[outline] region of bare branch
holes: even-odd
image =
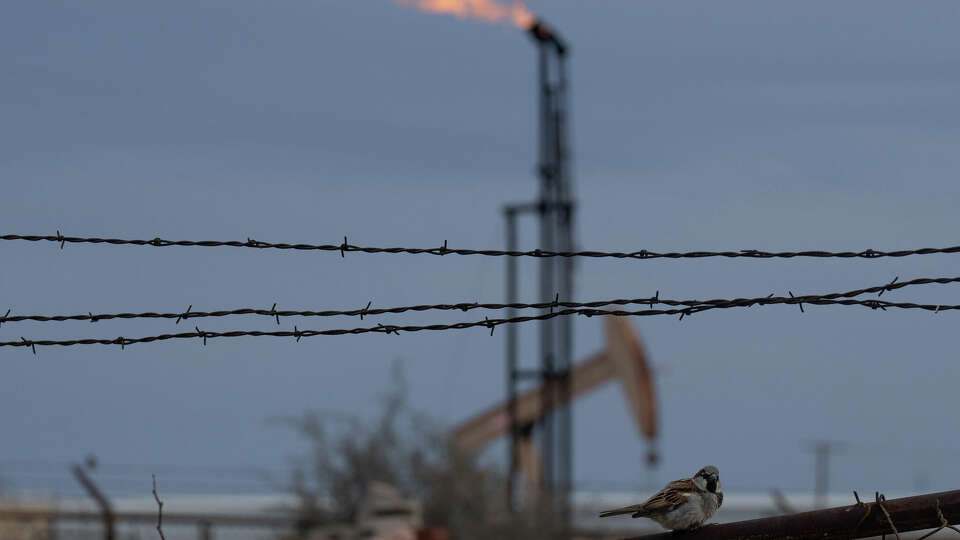
[[[158,506],[157,521],[156,529],[161,539],[162,540],[166,540],[162,528],[163,506],[164,503],[159,498],[156,485],[156,474],[152,475],[153,482],[153,486],[152,493],[156,501]]]

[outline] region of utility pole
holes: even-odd
[[[827,442],[818,442],[815,447],[815,503],[816,508],[825,508],[829,491],[829,462],[831,450],[831,445]]]
[[[839,449],[842,445],[835,441],[829,441],[821,440],[813,443],[807,447],[807,451],[812,451],[814,455],[814,471],[815,475],[814,480],[814,504],[815,508],[825,508],[828,502],[829,488],[829,464],[833,453]]]

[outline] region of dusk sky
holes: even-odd
[[[387,0],[177,1],[157,3],[98,1],[7,2],[0,10],[0,234],[55,234],[133,238],[338,243],[378,246],[504,248],[501,206],[536,197],[535,49],[526,34],[514,28],[424,14]],[[952,1],[710,2],[539,0],[529,6],[570,41],[578,248],[601,250],[888,250],[957,245],[960,181],[960,5]],[[632,320],[655,362],[662,417],[662,468],[651,476],[643,468],[644,449],[616,384],[605,387],[575,404],[575,481],[580,490],[640,489],[717,464],[727,491],[813,490],[813,440],[845,442],[832,462],[831,490],[897,493],[955,488],[960,472],[960,420],[956,417],[958,312],[882,311],[856,307],[774,306]],[[62,465],[94,453],[104,465],[130,464],[127,476],[103,480],[111,493],[148,492],[150,471],[252,468],[283,472],[307,448],[302,438],[269,420],[310,411],[375,418],[395,361],[404,368],[412,406],[451,426],[504,398],[503,331],[476,330],[282,339],[265,337],[110,346],[0,348],[0,482],[17,491],[76,492]],[[247,307],[316,310],[504,299],[503,258],[275,251],[228,248],[165,248],[0,242],[0,313],[49,315],[97,312],[211,310]],[[705,299],[836,292],[914,278],[960,275],[959,255],[927,255],[897,259],[811,259],[577,260],[576,300],[651,296]],[[159,320],[2,324],[0,340],[134,337],[193,330],[325,328],[474,321],[484,313],[430,312],[368,318],[282,319],[239,317],[182,322]],[[955,285],[925,285],[884,294],[883,299],[960,305]],[[603,347],[601,320],[581,318],[574,323],[577,359]],[[521,299],[536,302],[536,262],[524,260]],[[535,362],[536,325],[520,327],[525,361]],[[170,490],[230,490],[230,483],[199,480]],[[524,223],[523,248],[537,248],[533,219]],[[502,461],[502,447],[494,446],[484,458]]]

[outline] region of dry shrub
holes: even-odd
[[[356,419],[310,413],[288,420],[310,443],[310,453],[294,470],[292,487],[300,502],[298,513],[301,533],[305,534],[315,526],[353,521],[368,486],[375,482],[389,484],[405,495],[421,502],[424,525],[448,529],[452,540],[535,539],[550,537],[550,520],[539,518],[535,509],[508,512],[505,505],[506,477],[497,467],[479,462],[477,456],[459,451],[448,442],[445,430],[423,413],[412,413],[407,406],[407,391],[401,371],[395,366],[391,386],[382,398],[382,407],[378,420],[367,425]],[[330,425],[346,422],[346,428],[334,436]]]

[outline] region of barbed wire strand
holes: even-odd
[[[92,322],[115,319],[176,319],[175,323],[192,318],[223,317],[237,315],[254,315],[272,317],[280,325],[280,317],[309,317],[358,316],[362,319],[366,316],[373,315],[431,311],[435,310],[444,311],[457,310],[465,312],[478,309],[488,310],[515,309],[597,308],[614,305],[646,305],[693,306],[734,302],[756,302],[756,299],[674,300],[659,298],[659,292],[652,298],[615,299],[585,302],[559,301],[559,297],[551,302],[521,303],[480,303],[430,304],[383,308],[371,308],[372,300],[364,308],[348,310],[276,310],[276,303],[269,309],[245,308],[205,312],[192,310],[192,303],[185,312],[172,313],[145,312],[141,313],[85,314],[44,316],[40,315],[10,315],[10,310],[0,318],[0,324],[23,321],[45,322],[82,321],[88,320]],[[889,283],[845,292],[809,296],[824,299],[848,298],[873,293],[879,294],[911,286],[927,284],[948,284],[960,282],[960,277],[920,278],[899,282],[897,277]],[[790,292],[790,297],[796,299],[802,311],[805,297],[796,297]]]
[[[208,339],[227,337],[255,336],[294,337],[297,342],[304,337],[375,333],[397,334],[401,332],[440,331],[481,327],[489,328],[492,337],[495,328],[500,325],[552,319],[556,317],[573,315],[596,316],[602,315],[625,316],[679,315],[681,320],[687,316],[710,310],[759,305],[796,304],[862,306],[885,311],[889,308],[906,309],[917,309],[936,312],[960,309],[960,305],[935,304],[919,304],[907,302],[891,302],[879,300],[833,299],[817,296],[777,297],[771,296],[766,297],[720,301],[716,300],[689,307],[664,309],[651,309],[632,311],[582,308],[560,310],[535,315],[493,319],[486,317],[482,321],[464,322],[448,324],[414,325],[386,325],[379,323],[374,327],[363,327],[348,329],[300,330],[295,325],[293,331],[228,331],[224,332],[204,331],[195,326],[195,332],[188,332],[133,338],[118,337],[113,339],[102,339],[92,338],[68,340],[28,340],[22,336],[20,341],[0,341],[0,347],[30,347],[36,355],[36,346],[65,346],[98,344],[105,345],[120,345],[122,350],[127,345],[177,339],[202,339],[205,346]]]
[[[201,247],[232,247],[268,249],[339,252],[342,257],[351,252],[398,254],[467,255],[550,258],[555,257],[617,258],[622,259],[671,259],[716,257],[733,258],[790,258],[801,257],[824,258],[862,258],[903,257],[917,255],[960,253],[960,246],[887,251],[869,249],[858,251],[843,251],[835,252],[819,250],[767,252],[758,250],[718,251],[661,252],[646,250],[627,252],[581,251],[513,250],[486,250],[449,248],[446,239],[442,246],[432,248],[388,247],[368,247],[349,244],[346,236],[341,244],[278,243],[264,242],[249,238],[245,241],[211,241],[152,239],[132,239],[62,236],[58,230],[57,235],[25,235],[9,234],[0,236],[0,240],[38,242],[45,241],[58,243],[61,249],[67,244],[100,244],[163,247],[178,246]]]

